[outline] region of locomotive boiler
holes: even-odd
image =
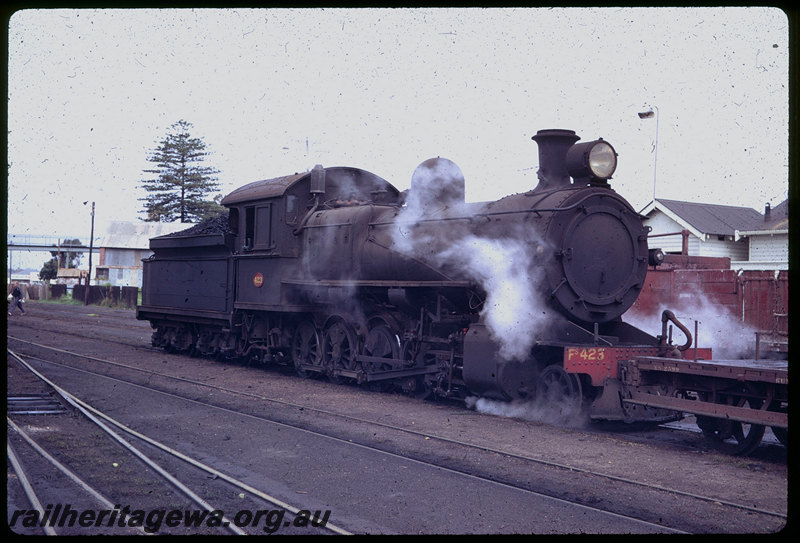
[[[299,375],[399,389],[413,395],[464,398],[475,396],[504,400],[526,399],[588,406],[591,417],[618,420],[658,420],[676,417],[676,411],[641,401],[630,401],[619,368],[636,356],[709,357],[709,352],[670,345],[665,325],[660,336],[652,336],[624,322],[623,316],[643,288],[648,266],[658,264],[661,252],[649,248],[643,218],[609,184],[618,160],[614,148],[602,139],[584,142],[571,130],[540,130],[533,138],[539,149],[538,184],[530,190],[490,202],[466,203],[464,174],[444,157],[427,160],[415,170],[409,190],[402,193],[381,177],[357,168],[316,166],[310,171],[252,183],[235,190],[221,200],[229,214],[177,233],[151,239],[152,256],[144,261],[143,296],[136,318],[152,322],[153,345],[174,351],[292,365]],[[662,385],[640,382],[635,392],[658,394]]]

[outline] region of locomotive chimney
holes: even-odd
[[[546,190],[570,184],[570,177],[566,165],[566,152],[574,143],[580,139],[573,130],[556,129],[538,130],[538,133],[531,138],[538,144],[539,152],[539,168],[538,173],[539,183],[534,190],[539,191]]]

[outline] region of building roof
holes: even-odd
[[[57,278],[81,278],[87,274],[87,270],[83,270],[75,268],[58,268],[57,274]]]
[[[189,228],[192,224],[176,222],[169,223],[157,222],[146,222],[112,221],[108,229],[100,240],[99,247],[108,248],[143,249],[149,249],[150,243],[150,238],[172,233]]]
[[[758,232],[771,233],[777,231],[786,231],[789,227],[789,204],[787,199],[773,208],[766,206],[764,214],[757,220],[739,229],[741,232],[754,233]]]
[[[749,224],[736,231],[735,238],[737,241],[741,238],[753,236],[757,236],[788,235],[789,227],[789,204],[787,199],[773,208],[767,205],[764,214],[760,219]]]
[[[696,232],[704,234],[733,236],[735,233],[759,222],[763,224],[764,216],[753,208],[661,199],[656,199],[647,206],[641,213],[646,216],[656,209],[662,211],[675,221]]]

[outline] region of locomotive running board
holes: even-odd
[[[422,375],[438,371],[435,366],[424,366],[424,367],[395,370],[388,370],[375,373],[367,373],[362,370],[356,371],[357,370],[337,369],[333,370],[333,375],[353,379],[360,383],[370,382]],[[319,365],[301,364],[299,369],[307,371],[312,371],[320,373],[327,373],[327,368]],[[385,362],[392,359],[359,356],[357,359],[363,361],[366,359]]]
[[[470,288],[475,285],[468,281],[406,281],[384,280],[313,280],[291,279],[281,279],[282,284],[299,286],[314,287],[378,287],[385,288],[420,287],[443,288],[449,287],[458,288]]]
[[[667,409],[716,418],[727,419],[745,423],[784,428],[788,428],[788,414],[779,412],[767,411],[721,404],[664,396],[632,391],[629,398],[622,398],[622,402],[626,403]]]

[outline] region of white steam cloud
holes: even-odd
[[[438,256],[447,262],[459,266],[468,275],[482,286],[487,295],[483,309],[482,316],[493,338],[500,345],[500,355],[507,360],[518,360],[526,358],[538,334],[546,322],[547,311],[540,308],[541,303],[535,287],[539,280],[540,269],[535,267],[530,245],[516,239],[490,239],[469,235],[452,241],[450,246]]]
[[[504,233],[503,237],[492,236],[487,229],[484,236],[480,227],[468,228],[466,221],[426,222],[431,219],[471,216],[476,206],[463,203],[463,176],[456,165],[445,159],[432,159],[421,164],[414,173],[406,204],[398,218],[398,227],[394,236],[394,249],[406,255],[440,266],[458,276],[468,278],[480,284],[486,294],[481,315],[493,338],[499,345],[500,355],[509,360],[525,359],[539,334],[554,317],[540,297],[537,287],[540,281],[541,269],[536,260],[543,258],[543,247],[538,235],[531,227],[518,226]]]
[[[576,428],[586,427],[590,422],[588,411],[577,403],[563,399],[556,401],[551,399],[517,400],[507,402],[471,396],[465,399],[465,404],[468,408],[484,414],[518,419],[522,420]]]
[[[692,349],[696,343],[699,348],[712,348],[713,359],[736,359],[751,358],[755,356],[755,329],[746,325],[726,306],[716,303],[705,294],[697,289],[688,289],[677,294],[677,300],[662,307],[654,314],[641,313],[635,306],[625,314],[626,321],[653,335],[661,334],[661,312],[665,309],[671,310],[679,321],[694,335],[696,322],[698,323],[698,337],[693,340]],[[680,345],[685,341],[681,332],[673,326],[673,343]]]

